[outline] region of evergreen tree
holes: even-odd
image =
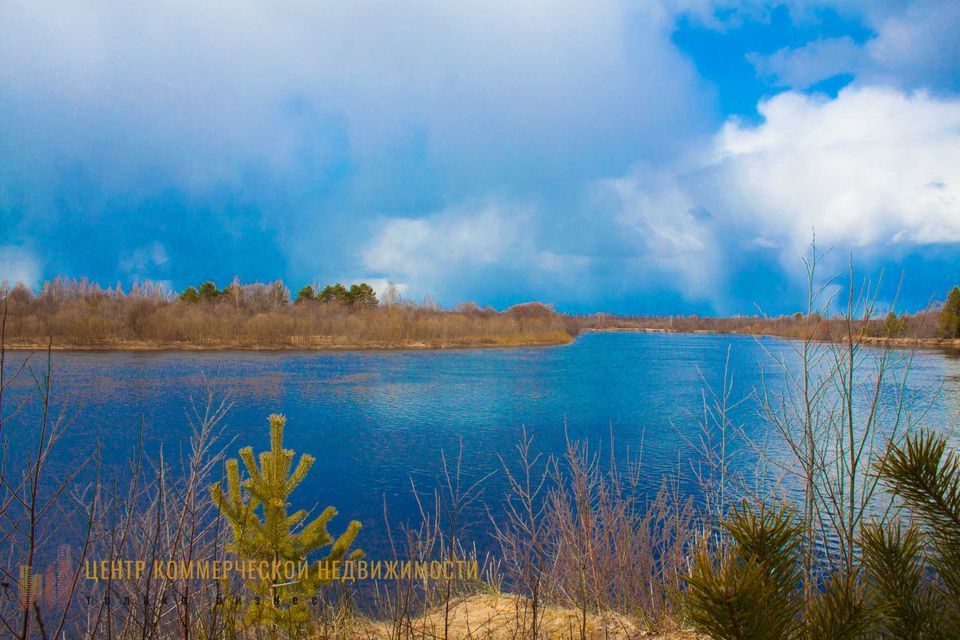
[[[940,327],[941,335],[946,338],[956,338],[960,337],[960,287],[955,286],[949,293],[940,313]]]
[[[199,298],[205,302],[210,302],[215,301],[219,294],[218,290],[215,283],[211,281],[207,281],[202,283],[199,290]]]
[[[375,306],[377,302],[376,294],[371,286],[365,283],[351,285],[347,299],[350,304],[354,304],[371,306]]]
[[[880,623],[885,637],[906,639],[935,638],[943,622],[940,614],[941,604],[938,600],[933,583],[926,576],[927,568],[923,560],[924,534],[914,525],[903,527],[898,521],[885,528],[873,523],[864,527],[862,535],[864,559],[876,609],[883,614]]]
[[[298,303],[302,303],[308,301],[312,301],[316,299],[316,295],[312,286],[308,284],[303,287],[298,291],[295,302]]]
[[[900,445],[891,444],[876,468],[885,487],[904,504],[910,524],[905,527],[897,520],[865,524],[860,535],[863,563],[848,575],[841,567],[816,586],[808,602],[800,588],[799,555],[802,537],[789,512],[772,513],[746,506],[735,511],[725,526],[733,542],[731,549],[702,549],[695,557],[682,599],[687,615],[696,628],[715,640],[870,639],[911,640],[960,638],[960,455],[947,451],[945,438],[927,431],[908,435]]]
[[[232,458],[226,462],[226,493],[219,483],[211,487],[212,500],[231,526],[232,542],[228,547],[241,561],[292,562],[298,565],[312,554],[325,547],[330,547],[328,554],[320,561],[327,563],[344,559],[361,526],[358,521],[352,521],[342,535],[334,539],[328,531],[327,524],[338,512],[332,507],[327,507],[318,517],[305,524],[308,513],[302,509],[288,515],[289,498],[296,487],[302,482],[315,460],[312,456],[303,454],[294,468],[294,451],[283,448],[284,415],[269,415],[271,449],[256,456],[251,446],[238,451],[246,472],[246,478],[241,480],[238,460]],[[270,576],[265,579],[250,578],[246,584],[257,599],[250,602],[244,617],[245,624],[273,626],[297,638],[309,632],[311,625],[307,603],[330,578],[319,571],[316,562],[311,562],[309,572],[291,581],[288,576]],[[362,551],[353,551],[348,558],[362,557]]]
[[[180,295],[180,300],[184,302],[191,303],[195,303],[200,300],[200,296],[196,288],[192,286],[188,286]]]
[[[349,292],[341,283],[337,283],[334,285],[326,285],[317,298],[323,302],[339,301],[340,302],[349,303]]]
[[[724,526],[735,543],[731,549],[721,553],[721,557],[717,562],[709,549],[703,548],[695,556],[684,597],[685,610],[694,626],[716,640],[778,640],[799,637],[801,604],[795,589],[801,578],[799,559],[802,529],[793,522],[792,514],[788,510],[772,511],[763,506],[758,510],[745,503],[740,509],[736,509]]]
[[[906,326],[906,318],[902,316],[897,316],[896,312],[891,310],[885,318],[883,326],[884,334],[888,337],[899,337],[905,332]]]

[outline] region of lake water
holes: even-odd
[[[464,481],[471,482],[499,467],[498,454],[511,459],[523,426],[533,435],[540,451],[561,454],[567,436],[607,447],[612,433],[619,453],[642,451],[643,489],[654,492],[664,474],[679,471],[689,481],[690,451],[680,433],[695,433],[704,381],[720,389],[728,353],[736,398],[742,398],[761,385],[761,363],[770,368],[773,356],[796,362],[790,341],[742,336],[605,333],[583,335],[570,345],[552,348],[439,351],[342,352],[119,352],[54,353],[54,412],[64,411],[70,425],[56,451],[52,467],[64,472],[98,440],[104,445],[105,473],[122,479],[125,462],[136,447],[141,420],[147,450],[173,459],[188,445],[190,398],[202,402],[205,379],[234,402],[223,431],[231,454],[245,444],[268,448],[266,415],[277,411],[288,416],[286,446],[317,456],[317,462],[294,498],[299,505],[335,505],[342,514],[331,528],[338,532],[349,518],[365,522],[360,545],[376,551],[384,542],[384,501],[395,524],[416,514],[410,480],[423,490],[433,490],[441,471],[441,452],[454,459],[462,441]],[[932,388],[943,387],[923,421],[945,427],[955,423],[960,395],[960,358],[926,350],[915,355],[908,390],[917,401],[930,402]],[[505,483],[497,475],[485,482],[484,496],[471,513],[477,537],[489,530],[486,508],[495,514]],[[756,402],[748,399],[733,414],[736,422],[757,438],[770,428],[758,414]],[[31,409],[16,418],[5,430],[16,446],[36,417]],[[23,377],[6,398],[5,413],[26,390]],[[32,367],[42,368],[46,354],[32,354]],[[13,353],[7,362],[23,359],[24,353]]]

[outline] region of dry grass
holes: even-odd
[[[524,630],[530,626],[526,620],[530,615],[530,603],[527,598],[507,593],[494,594],[478,594],[460,599],[451,605],[447,638],[451,640],[510,640],[526,637]],[[644,638],[667,640],[679,640],[693,638],[691,634],[676,632],[662,635],[648,632],[642,622],[616,612],[606,612],[589,618],[586,633],[586,639],[621,640]],[[579,611],[573,608],[548,605],[542,610],[541,637],[552,638],[581,638]],[[428,639],[443,638],[444,609],[438,607],[415,619],[405,638]],[[355,627],[356,637],[391,639],[396,638],[393,626],[389,623],[358,620]]]

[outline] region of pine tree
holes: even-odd
[[[895,311],[891,310],[884,319],[883,328],[885,336],[894,338],[903,335],[906,329],[906,317],[897,315]]]
[[[941,335],[946,338],[956,338],[960,337],[960,287],[955,286],[949,293],[940,313],[940,327]]]
[[[785,509],[773,512],[761,504],[758,510],[745,503],[741,508],[735,509],[724,525],[734,543],[731,549],[722,551],[719,562],[714,561],[710,550],[703,548],[695,557],[684,598],[684,607],[691,622],[715,640],[779,640],[799,637],[801,605],[796,589],[801,577],[799,559],[801,532],[790,512]]]
[[[238,451],[247,475],[242,481],[238,461],[232,458],[225,463],[227,491],[218,483],[211,487],[212,500],[231,526],[232,542],[227,548],[243,561],[293,563],[298,566],[317,550],[330,546],[329,553],[319,562],[326,563],[342,560],[358,534],[361,524],[353,520],[342,535],[334,539],[328,531],[327,524],[338,512],[329,506],[317,517],[305,525],[308,512],[302,509],[288,515],[289,498],[296,487],[302,482],[315,460],[312,456],[304,454],[293,468],[294,451],[282,448],[285,416],[274,414],[269,416],[271,448],[255,457],[252,447],[245,447]],[[263,579],[250,578],[245,585],[257,599],[251,601],[245,614],[245,624],[271,625],[295,637],[307,633],[311,626],[307,603],[331,577],[319,571],[314,558],[309,571],[291,580],[285,575],[270,575]],[[352,559],[363,555],[358,550],[348,556]]]
[[[930,432],[907,435],[902,444],[890,444],[876,468],[883,485],[901,501],[911,524],[904,526],[897,520],[865,524],[859,537],[864,562],[848,574],[842,566],[823,578],[805,602],[798,569],[802,530],[795,525],[789,511],[774,512],[746,505],[735,511],[724,525],[734,543],[727,550],[702,549],[695,557],[682,599],[688,618],[696,628],[716,640],[867,639],[912,640],[960,638],[960,454],[948,451],[944,437]]]
[[[347,299],[350,304],[373,306],[377,305],[377,300],[375,292],[371,286],[365,283],[351,285],[347,295]]]
[[[188,286],[180,295],[180,300],[189,303],[195,303],[200,300],[200,296],[196,288],[192,286]]]
[[[927,579],[927,570],[923,558],[924,536],[918,528],[912,525],[905,528],[898,523],[884,527],[872,523],[864,528],[862,535],[865,563],[876,608],[882,615],[880,622],[884,636],[906,640],[938,637],[937,631],[942,625],[942,603],[932,582]]]
[[[322,291],[318,295],[318,299],[323,302],[339,301],[340,302],[349,303],[349,292],[341,283],[337,283],[334,285],[326,285]]]
[[[316,296],[312,285],[307,284],[298,291],[295,301],[297,303],[302,303],[315,300]]]
[[[917,580],[916,574],[922,574],[924,582],[914,589],[910,600],[913,604],[910,613],[932,630],[927,635],[898,636],[960,638],[960,454],[947,449],[947,440],[942,436],[929,431],[908,435],[902,445],[891,445],[878,466],[879,475],[887,488],[903,502],[912,516],[923,525],[923,532],[909,530],[910,535],[920,539],[910,543],[905,534],[898,539],[883,539],[889,550],[907,559],[894,564],[886,579],[887,583],[910,584]],[[900,628],[909,627],[915,618],[906,618],[899,623]],[[899,625],[895,618],[891,625]]]
[[[278,279],[270,284],[270,296],[275,307],[281,307],[287,305],[290,301],[290,292],[284,284],[282,280]]]
[[[804,621],[803,636],[805,640],[874,640],[878,614],[856,571],[852,576],[835,571],[827,580],[822,590],[807,605]],[[798,591],[797,598],[803,597]]]
[[[199,295],[200,299],[206,302],[211,302],[217,299],[219,292],[215,283],[211,281],[207,281],[202,283],[199,290]]]

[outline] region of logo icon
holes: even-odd
[[[30,566],[25,565],[21,565],[19,569],[18,590],[18,604],[22,610],[29,610],[37,598],[42,592],[42,577],[38,575],[34,575]]]
[[[43,574],[34,571],[34,567],[22,564],[19,568],[19,577],[17,587],[18,604],[23,611],[39,605],[55,609],[64,607],[70,597],[71,587],[74,580],[74,570],[72,558],[72,548],[68,545],[62,545],[58,548],[56,560],[50,563]]]

